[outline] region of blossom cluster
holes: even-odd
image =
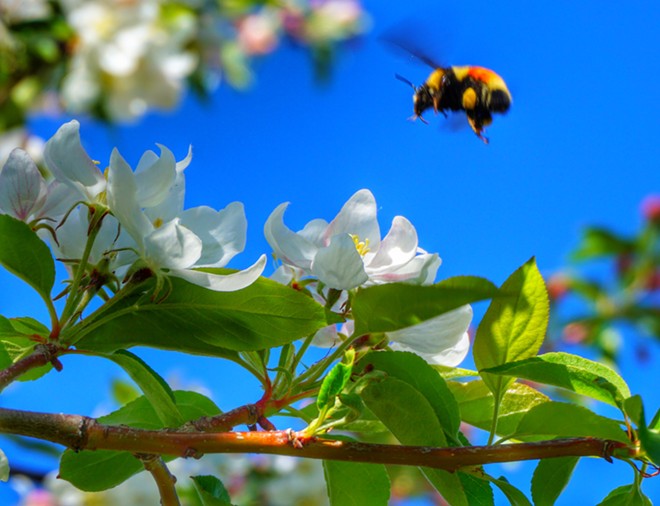
[[[358,0],[287,0],[275,3],[247,2],[204,2],[196,0],[85,0],[31,1],[0,0],[0,93],[10,99],[1,107],[0,131],[21,125],[31,109],[57,107],[76,114],[90,114],[112,121],[124,121],[140,117],[151,109],[171,109],[177,105],[187,84],[193,84],[193,90],[209,92],[223,78],[235,86],[244,86],[250,81],[250,61],[253,56],[271,53],[285,38],[309,49],[312,55],[326,55],[336,44],[359,35],[366,27],[365,14]],[[50,90],[57,92],[56,100],[51,100]]]
[[[206,206],[184,209],[185,171],[191,162],[192,152],[179,162],[168,148],[158,144],[160,153],[145,151],[134,171],[116,148],[112,152],[106,169],[102,170],[82,147],[78,121],[74,120],[63,125],[45,145],[43,152],[44,164],[52,176],[46,179],[26,150],[14,148],[0,172],[0,213],[9,215],[28,224],[48,241],[57,258],[63,261],[74,279],[76,269],[83,270],[96,285],[94,289],[108,288],[114,292],[133,280],[135,274],[148,272],[156,278],[158,292],[172,276],[214,291],[236,291],[251,285],[263,274],[267,255],[262,255],[250,268],[228,274],[218,274],[207,268],[223,267],[245,247],[247,224],[243,205],[235,201],[219,211]],[[416,229],[406,218],[396,215],[387,234],[381,238],[375,197],[364,188],[351,197],[333,220],[314,219],[298,232],[288,229],[283,219],[288,203],[280,204],[265,222],[264,233],[280,265],[272,276],[275,280],[299,290],[305,290],[322,305],[344,316],[346,322],[341,328],[331,325],[317,332],[312,343],[318,346],[332,346],[354,335],[350,308],[351,293],[366,287],[396,282],[423,285],[433,284],[441,259],[419,247]],[[432,364],[456,366],[466,357],[469,345],[468,329],[472,318],[472,308],[468,305],[411,326],[387,333],[383,337],[391,348],[416,353]]]

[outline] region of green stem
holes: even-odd
[[[498,399],[494,397],[494,408],[493,415],[489,437],[486,445],[492,445],[496,434],[497,427],[501,402],[498,395]]]
[[[334,361],[343,357],[345,351],[351,346],[358,336],[351,336],[337,346],[334,352],[327,357],[314,364],[297,378],[295,383],[301,388],[306,389],[308,385],[318,380],[325,371]]]
[[[84,294],[79,291],[81,281],[85,273],[94,242],[100,230],[102,222],[102,217],[99,219],[92,218],[89,229],[89,233],[85,247],[79,263],[74,270],[74,275],[70,287],[69,295],[59,321],[61,328],[66,326],[73,316],[83,309],[80,304]]]

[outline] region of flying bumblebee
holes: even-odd
[[[425,83],[420,86],[416,86],[408,80],[397,74],[396,78],[411,86],[414,90],[413,99],[413,119],[419,119],[426,122],[422,114],[430,108],[447,116],[446,111],[465,111],[470,126],[477,136],[487,144],[488,140],[483,134],[484,128],[492,123],[492,113],[506,113],[512,102],[511,95],[503,79],[495,72],[487,68],[476,66],[452,66],[450,67],[436,67],[429,76]]]

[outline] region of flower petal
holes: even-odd
[[[252,266],[244,270],[234,273],[226,275],[220,275],[194,270],[171,270],[169,274],[210,290],[225,292],[239,290],[248,286],[255,282],[261,275],[265,267],[267,258],[266,255],[262,255]]]
[[[243,204],[239,202],[233,202],[220,212],[206,206],[202,206],[186,210],[181,215],[181,224],[193,231],[202,241],[203,245],[202,255],[196,263],[196,267],[223,267],[237,254],[245,249],[247,224]]]
[[[416,325],[393,332],[388,332],[387,335],[391,342],[390,347],[395,350],[410,351],[419,355],[432,365],[457,366],[466,357],[469,347],[469,337],[467,331],[471,322],[473,313],[471,306],[466,305],[452,311],[445,313]]]
[[[307,270],[311,269],[311,264],[318,249],[315,245],[300,235],[295,233],[285,226],[283,220],[283,215],[289,203],[282,203],[271,213],[264,226],[264,234],[269,244],[273,249],[276,256],[287,264]]]
[[[144,247],[144,238],[153,232],[154,227],[141,210],[137,200],[137,187],[134,174],[130,167],[120,154],[117,149],[113,149],[110,159],[110,167],[108,172],[107,201],[109,208],[120,223],[126,229],[136,242],[141,251]]]
[[[375,198],[369,190],[363,189],[355,193],[344,205],[338,214],[332,221],[327,228],[323,236],[324,245],[328,245],[333,236],[343,234],[350,234],[358,237],[360,241],[365,241],[368,239],[370,248],[375,251],[380,247],[380,231],[377,219],[377,210]]]
[[[418,240],[416,229],[407,219],[401,216],[396,216],[393,220],[392,225],[388,233],[381,243],[375,255],[366,262],[367,266],[367,270],[370,274],[393,269],[404,265],[414,258],[417,252]]]
[[[404,265],[396,269],[386,270],[375,274],[369,273],[370,279],[370,283],[375,284],[397,282],[405,282],[422,285],[434,283],[437,271],[442,262],[437,253],[432,254],[424,253],[415,257],[410,261]]]
[[[61,126],[56,133],[46,144],[44,150],[44,158],[48,167],[57,180],[74,187],[88,200],[93,200],[105,189],[106,183],[102,173],[82,147],[79,130],[80,124],[75,119]]]
[[[353,239],[347,233],[333,237],[329,247],[319,249],[311,266],[311,273],[329,287],[342,290],[349,290],[359,286],[368,280],[368,276],[364,269],[364,264],[362,258],[356,249]]]
[[[192,267],[201,256],[202,248],[202,240],[189,229],[181,225],[178,218],[167,223],[156,229],[144,239],[145,254],[147,258],[155,263],[158,267],[173,269],[186,269]]]
[[[170,188],[174,183],[176,175],[176,161],[174,155],[169,149],[162,145],[158,144],[161,154],[159,158],[153,151],[146,151],[142,156],[135,171],[135,176],[137,188],[137,197],[140,207],[152,207],[161,203],[167,196]]]
[[[0,172],[0,209],[18,219],[26,221],[34,211],[43,205],[46,199],[47,193],[46,185],[36,165],[26,151],[16,147],[10,154],[6,163]]]

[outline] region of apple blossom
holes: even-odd
[[[375,199],[369,190],[360,190],[352,196],[332,222],[328,223],[321,219],[312,220],[300,232],[295,233],[284,225],[283,216],[288,204],[281,204],[272,212],[265,225],[265,235],[275,254],[286,266],[299,269],[306,275],[315,277],[327,287],[342,290],[348,290],[363,286],[401,281],[423,284],[432,281],[441,262],[437,254],[430,254],[418,247],[417,231],[408,220],[400,216],[395,217],[387,235],[381,241]]]
[[[107,201],[110,209],[121,225],[130,235],[135,242],[135,251],[152,271],[167,270],[167,274],[216,291],[235,291],[250,285],[262,274],[267,259],[263,254],[257,262],[247,269],[228,275],[217,275],[193,269],[201,267],[224,267],[233,256],[244,249],[247,225],[242,204],[235,202],[219,212],[204,206],[182,211],[183,187],[183,170],[188,163],[177,166],[173,157],[165,157],[166,148],[161,147],[163,154],[158,162],[166,160],[175,176],[169,188],[164,188],[147,196],[141,192],[140,181],[141,172],[134,172],[116,149],[112,152],[108,174]],[[154,155],[145,155],[142,160],[152,160]]]

